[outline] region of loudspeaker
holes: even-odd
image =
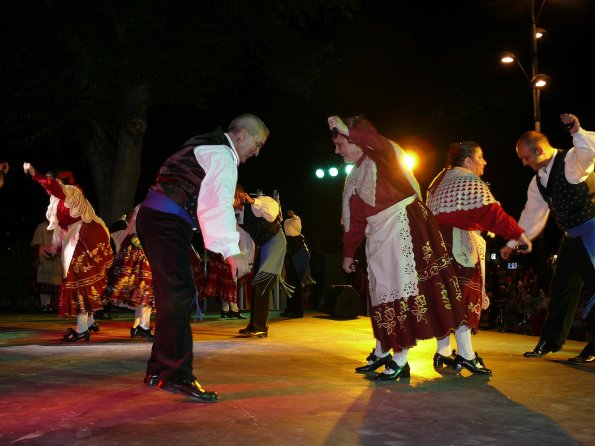
[[[346,318],[356,318],[360,312],[360,296],[351,285],[331,285],[323,299],[319,307],[320,311],[334,316],[338,316]]]

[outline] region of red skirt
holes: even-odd
[[[95,221],[88,223],[82,223],[77,243],[65,278],[63,278],[58,309],[58,315],[62,317],[72,317],[84,312],[92,312],[103,309],[102,300],[107,284],[108,271],[113,261],[113,254],[110,243],[109,236],[104,227]]]
[[[154,296],[152,284],[152,274],[150,266],[143,249],[136,235],[132,234],[126,237],[122,243],[121,249],[114,262],[110,276],[110,282],[106,294],[106,299],[110,301],[117,306],[133,309],[140,305],[154,306]]]
[[[457,277],[462,294],[462,299],[461,304],[466,313],[467,324],[475,333],[479,328],[482,306],[483,279],[481,273],[481,267],[479,263],[472,267],[466,267],[461,265],[455,261],[452,255],[453,242],[452,238],[453,228],[440,225],[440,229],[452,260],[454,270]]]
[[[207,278],[204,293],[208,297],[217,297],[223,301],[231,303],[237,303],[237,283],[233,280],[231,268],[229,264],[220,254],[210,253]]]

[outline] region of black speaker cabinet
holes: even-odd
[[[346,318],[356,318],[360,313],[361,306],[360,301],[360,296],[351,285],[331,285],[319,307],[320,311],[331,315]]]

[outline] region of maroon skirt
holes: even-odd
[[[467,324],[466,316],[462,303],[462,295],[457,279],[455,269],[435,219],[427,207],[418,199],[406,207],[407,221],[408,228],[404,228],[402,223],[396,221],[380,236],[384,244],[389,243],[399,252],[402,242],[401,234],[404,229],[410,233],[413,252],[413,262],[417,277],[417,293],[393,298],[389,296],[371,308],[371,319],[375,338],[381,342],[384,352],[392,349],[397,352],[415,346],[418,340],[441,338],[456,330],[459,326]],[[389,265],[384,268],[386,272],[391,270]],[[399,261],[406,261],[401,256]]]
[[[108,234],[103,226],[95,221],[88,223],[82,223],[79,233],[79,237],[65,278],[63,278],[58,309],[58,315],[62,317],[72,317],[84,312],[94,312],[103,308],[102,300],[107,284],[108,271],[113,261],[113,255]]]

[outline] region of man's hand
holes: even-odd
[[[567,114],[565,114],[560,115],[560,117],[561,123],[566,126],[568,126],[568,129],[572,135],[579,131],[580,125],[580,123],[578,119],[575,115],[565,113]]]
[[[231,268],[232,274],[233,279],[236,280],[242,277],[248,273],[250,269],[246,257],[242,254],[238,254],[228,257],[226,260],[229,264]]]
[[[330,116],[327,120],[328,122],[329,128],[332,132],[334,130],[332,129],[337,129],[338,134],[340,134],[346,137],[350,136],[349,135],[349,129],[347,126],[340,117],[336,116]]]
[[[505,245],[505,246],[502,247],[500,251],[500,256],[505,260],[509,260],[514,250],[510,247]]]

